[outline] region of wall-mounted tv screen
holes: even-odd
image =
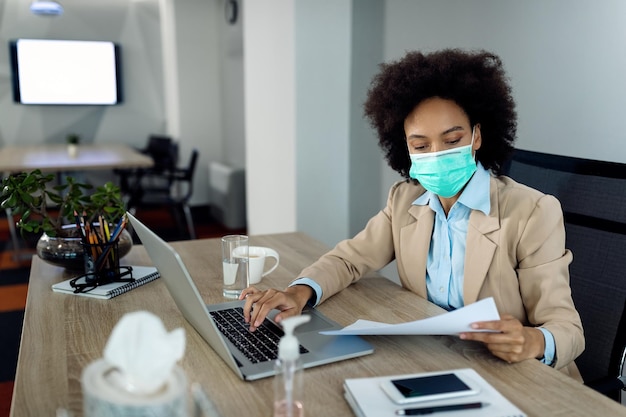
[[[120,46],[112,42],[103,41],[52,40],[34,39],[19,39],[9,41],[12,70],[14,101],[18,103],[37,105],[113,105],[122,102]]]

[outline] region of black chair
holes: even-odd
[[[127,205],[129,210],[158,208],[167,206],[171,210],[179,230],[188,229],[189,239],[196,239],[196,234],[190,208],[188,204],[193,192],[193,179],[199,154],[198,149],[193,149],[187,166],[183,168],[176,167],[172,168],[165,168],[159,171],[151,170],[140,173],[130,185],[130,199]],[[185,221],[181,219],[181,211],[184,215]]]
[[[626,382],[624,363],[626,351],[626,164],[555,155],[516,149],[505,167],[506,174],[515,180],[558,198],[563,208],[566,233],[566,245],[573,253],[573,261],[570,267],[570,280],[574,302],[580,314],[585,333],[586,349],[576,362],[585,382],[589,386],[626,405],[626,395],[622,395]]]
[[[135,190],[138,184],[139,179],[145,176],[161,176],[165,172],[169,172],[176,169],[178,161],[178,145],[171,137],[162,135],[150,135],[145,148],[137,150],[151,157],[154,163],[152,167],[148,168],[126,169],[117,169],[113,172],[120,177],[120,188],[124,196],[126,196],[126,200],[130,200],[133,198],[132,194]]]

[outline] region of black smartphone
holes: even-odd
[[[478,386],[471,380],[462,375],[451,372],[435,374],[399,379],[390,379],[382,382],[381,387],[386,394],[397,404],[404,404],[425,401],[452,398],[473,395],[479,392]]]

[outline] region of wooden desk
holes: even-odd
[[[67,407],[76,416],[82,415],[81,372],[84,366],[100,357],[111,330],[124,313],[141,309],[150,311],[160,316],[168,330],[183,326],[187,335],[187,346],[182,365],[190,382],[200,382],[224,417],[239,416],[271,416],[273,396],[272,378],[251,382],[241,381],[225,364],[182,317],[160,279],[111,300],[100,300],[53,293],[49,286],[66,278],[62,269],[48,265],[35,258],[32,264],[31,275],[11,411],[11,416],[53,416],[57,407]],[[586,387],[561,373],[534,360],[510,365],[492,356],[482,345],[449,336],[366,337],[375,347],[375,354],[306,370],[305,381],[307,392],[305,406],[306,416],[349,416],[353,414],[342,396],[342,383],[345,378],[408,373],[472,367],[505,396],[530,416],[626,416],[626,408]],[[440,308],[374,273],[321,305],[319,309],[344,326],[359,318],[395,323],[419,319],[442,313]],[[282,257],[279,268],[263,280],[262,284],[282,287],[302,269],[327,250],[325,246],[301,233],[251,236],[251,244],[274,247]],[[207,303],[222,302],[220,239],[174,242]],[[122,264],[150,265],[142,247],[134,247]]]
[[[105,170],[119,168],[151,167],[153,163],[152,158],[139,152],[128,145],[122,144],[84,144],[78,145],[78,153],[76,157],[70,157],[67,150],[67,145],[61,144],[39,144],[26,146],[8,146],[0,149],[0,172],[21,172],[39,169],[44,172],[55,172],[97,170]]]

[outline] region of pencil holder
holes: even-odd
[[[119,238],[114,241],[103,243],[89,243],[83,242],[85,279],[88,282],[96,282],[100,284],[116,281],[121,275],[120,271]]]
[[[113,241],[105,243],[89,243],[83,242],[83,254],[85,273],[71,280],[69,285],[74,289],[74,293],[86,293],[98,287],[116,282],[132,282],[135,280],[132,275],[132,266],[120,266],[119,238]]]

